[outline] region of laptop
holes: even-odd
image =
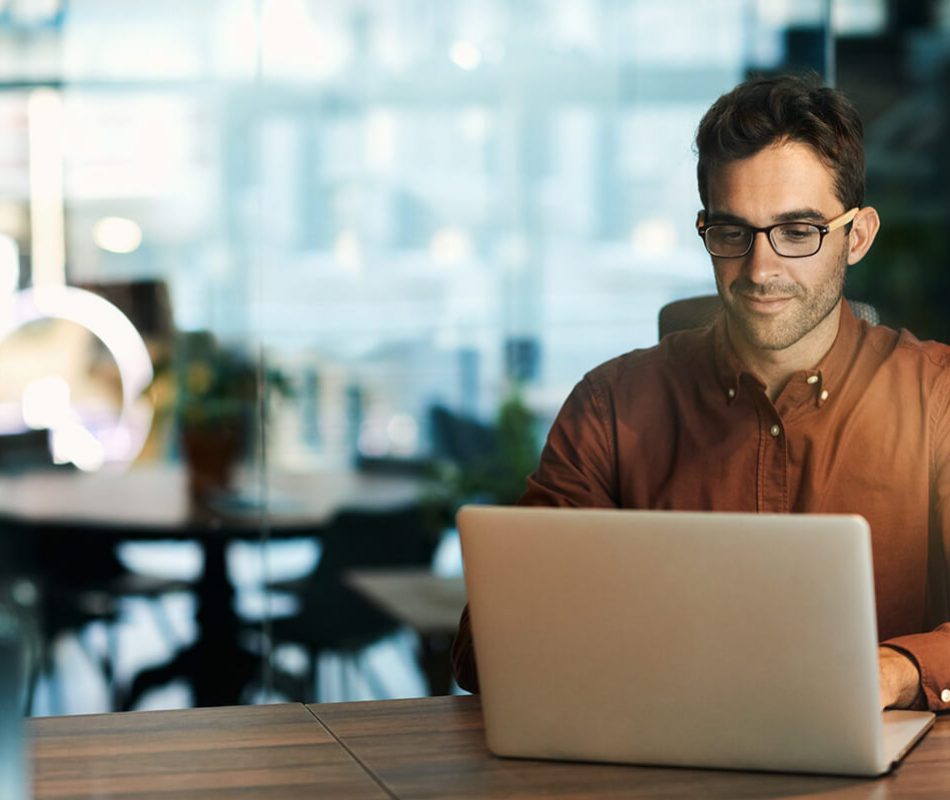
[[[862,517],[843,515],[791,515],[465,506],[458,517],[488,748],[501,756],[735,769],[873,776],[889,771],[935,721],[932,712],[880,711],[876,621],[869,525]]]

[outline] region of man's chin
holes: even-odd
[[[778,351],[786,349],[796,342],[800,337],[791,336],[787,334],[768,337],[762,336],[755,338],[749,337],[748,341],[755,349],[765,351]]]
[[[800,337],[795,330],[790,330],[784,320],[775,318],[762,319],[758,314],[753,319],[748,315],[737,313],[735,309],[729,308],[728,313],[735,328],[749,345],[755,349],[771,351],[781,350],[793,345]]]

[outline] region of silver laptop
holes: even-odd
[[[875,607],[868,523],[860,516],[790,515],[483,507],[467,506],[458,515],[488,745],[496,755],[555,759],[874,776],[888,771],[934,723],[931,712],[880,711]]]

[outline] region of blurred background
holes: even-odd
[[[701,115],[716,97],[753,73],[814,71],[852,96],[866,120],[868,198],[884,219],[876,247],[849,279],[848,296],[875,304],[884,323],[950,341],[948,247],[950,2],[944,0],[303,0],[0,0],[0,543],[0,611],[17,620],[25,669],[24,707],[32,715],[293,699],[356,699],[452,692],[445,655],[464,594],[452,515],[460,502],[516,500],[559,404],[584,372],[612,355],[657,342],[657,310],[671,300],[714,291],[711,269],[694,227],[698,201],[692,138]]]

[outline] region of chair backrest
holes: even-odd
[[[322,536],[323,551],[315,573],[318,578],[323,579],[341,574],[349,568],[425,566],[430,565],[440,534],[434,527],[426,508],[420,504],[412,504],[403,508],[374,511],[347,510],[340,513]]]
[[[496,429],[474,418],[459,414],[444,406],[436,404],[430,408],[430,422],[433,445],[433,453],[436,458],[444,458],[461,465],[477,464],[498,450],[498,434]]]
[[[344,576],[348,569],[375,568],[430,567],[439,535],[434,529],[424,506],[415,504],[404,508],[378,511],[342,511],[321,537],[323,548],[320,560],[303,593],[300,617],[306,631],[306,641],[316,649],[346,649],[363,647],[396,630],[400,623],[347,584]]]
[[[722,307],[719,295],[703,295],[670,302],[661,308],[658,319],[660,338],[674,331],[705,327],[711,324]],[[853,313],[857,318],[865,320],[872,325],[878,324],[880,320],[877,310],[870,304],[858,301],[848,300],[849,305]]]

